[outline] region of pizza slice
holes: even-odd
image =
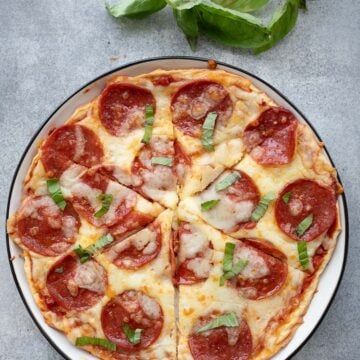
[[[179,336],[178,359],[200,359],[211,356],[217,359],[237,359],[250,358],[259,359],[274,354],[289,341],[289,337],[300,323],[316,288],[317,278],[289,266],[286,261],[286,256],[265,239],[244,238],[238,239],[231,238],[201,221],[192,221],[191,217],[180,216],[173,242],[173,275],[175,282],[179,287]]]

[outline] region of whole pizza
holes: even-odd
[[[73,344],[102,359],[161,359],[228,360],[269,359],[288,343],[301,323],[317,287],[319,277],[332,255],[340,229],[337,198],[342,191],[333,168],[309,126],[296,118],[295,114],[279,105],[247,79],[215,68],[214,63],[207,69],[157,71],[134,77],[118,76],[109,81],[99,96],[80,108],[60,126],[52,129],[42,141],[25,179],[21,207],[8,219],[8,234],[23,250],[26,275],[36,302],[48,324],[64,333]]]

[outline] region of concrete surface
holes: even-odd
[[[308,2],[309,11],[300,15],[295,31],[273,50],[256,57],[248,52],[224,47],[202,38],[196,55],[213,58],[247,69],[275,86],[297,105],[313,123],[327,145],[344,183],[349,207],[351,236],[347,267],[343,281],[330,311],[312,338],[293,359],[299,360],[360,359],[360,299],[359,295],[360,275],[360,228],[358,218],[360,211],[359,181],[360,173],[359,83],[360,79],[360,2],[356,0],[317,0]],[[11,1],[1,0],[0,5],[0,135],[1,142],[0,187],[0,207],[1,225],[5,220],[5,210],[11,178],[21,155],[31,136],[57,105],[81,86],[100,74],[130,61],[164,55],[193,55],[182,35],[176,27],[169,9],[142,21],[123,20],[118,22],[109,17],[104,8],[103,0],[23,0]],[[0,359],[56,360],[61,358],[42,336],[27,313],[14,284],[6,256],[4,232],[2,230],[0,248],[0,340]]]

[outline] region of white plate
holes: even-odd
[[[37,132],[31,140],[24,153],[16,170],[10,190],[7,213],[7,217],[15,212],[20,205],[22,190],[22,182],[33,158],[37,152],[38,139],[44,138],[50,129],[57,125],[63,124],[76,108],[89,102],[99,94],[108,80],[116,75],[124,74],[134,76],[160,68],[168,70],[174,69],[207,68],[207,60],[189,57],[167,57],[145,60],[120,67],[94,80],[79,90],[58,107]],[[318,290],[314,297],[301,325],[288,345],[277,354],[273,359],[280,360],[288,359],[308,340],[322,320],[330,305],[338,287],[344,271],[347,252],[348,232],[347,210],[345,196],[344,194],[339,197],[340,218],[342,229],[336,248],[330,262],[321,277]],[[70,343],[63,334],[48,326],[45,322],[33,299],[25,274],[23,266],[23,261],[18,255],[22,252],[16,245],[7,238],[9,258],[16,256],[15,260],[10,262],[13,275],[20,294],[30,314],[43,334],[59,353],[66,358],[75,360],[95,358],[82,350],[77,348]],[[297,108],[293,105],[279,92],[264,81],[245,71],[219,62],[218,68],[243,76],[249,79],[258,87],[266,93],[279,104],[289,109],[296,114],[297,118],[310,124]]]

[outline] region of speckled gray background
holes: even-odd
[[[194,55],[213,58],[247,69],[272,84],[297,105],[312,122],[325,142],[337,166],[345,187],[349,208],[351,230],[348,263],[343,281],[331,309],[312,338],[295,357],[296,360],[360,359],[360,299],[359,295],[360,275],[360,230],[358,218],[360,213],[359,179],[360,175],[360,106],[359,93],[360,71],[360,2],[356,0],[310,0],[308,14],[301,13],[295,31],[273,50],[256,57],[245,51],[227,48],[201,38],[199,49]],[[125,63],[149,57],[168,55],[193,55],[176,26],[169,9],[142,21],[123,20],[117,23],[107,15],[102,0],[0,0],[0,162],[0,208],[1,224],[5,223],[5,210],[10,183],[17,163],[30,138],[57,105],[84,84],[103,73]],[[2,230],[0,248],[0,359],[26,359],[49,360],[62,359],[40,333],[27,313],[18,293],[11,275],[6,254],[5,238]]]

